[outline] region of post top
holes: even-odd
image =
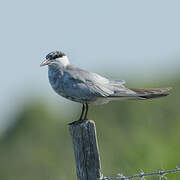
[[[86,125],[91,124],[95,125],[95,122],[92,120],[87,120],[85,121],[74,121],[71,123],[69,123],[69,126],[82,126]]]

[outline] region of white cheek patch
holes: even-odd
[[[64,67],[68,65],[69,64],[70,64],[69,60],[68,60],[67,56],[64,56],[60,58],[55,59],[59,62],[60,65]]]

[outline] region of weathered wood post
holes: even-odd
[[[78,124],[71,124],[69,127],[70,133],[72,137],[72,139],[74,151],[76,166],[76,171],[78,180],[100,180],[101,178],[101,167],[99,154],[97,141],[95,123],[89,120]]]

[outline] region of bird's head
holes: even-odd
[[[51,52],[47,55],[45,60],[40,64],[41,67],[46,65],[51,66],[58,66],[63,67],[69,64],[69,61],[67,57],[63,52],[59,51],[54,51],[52,52]]]

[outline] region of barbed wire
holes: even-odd
[[[180,168],[178,167],[176,167],[176,169],[169,170],[165,171],[162,167],[160,171],[156,172],[148,173],[143,173],[145,172],[141,169],[139,174],[137,174],[130,176],[124,176],[123,174],[119,173],[118,176],[120,177],[105,177],[103,176],[102,180],[128,180],[138,178],[140,178],[140,180],[146,180],[145,177],[154,176],[159,176],[159,180],[167,179],[166,175],[173,173],[175,173],[180,172]]]

